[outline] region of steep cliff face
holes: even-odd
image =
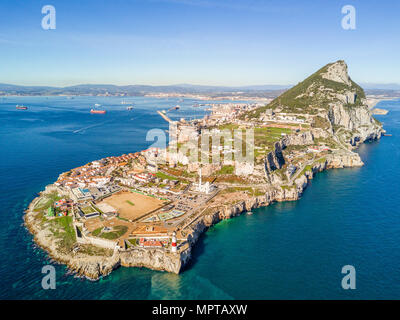
[[[354,83],[350,78],[348,74],[348,67],[344,61],[338,61],[328,67],[326,71],[322,73],[322,78],[341,84],[340,90],[334,93],[330,93],[331,100],[328,104],[328,110],[325,116],[330,122],[335,134],[340,135],[344,141],[348,142],[353,145],[369,140],[380,138],[382,133],[382,127],[380,123],[373,118],[366,101],[363,89]]]
[[[122,266],[133,267],[147,267],[156,270],[165,271],[174,273],[178,274],[185,263],[186,263],[185,254],[180,255],[178,254],[167,252],[161,249],[155,249],[151,250],[139,248],[134,249],[129,251],[119,253],[120,261]]]
[[[360,167],[364,165],[364,164],[360,157],[358,153],[350,152],[346,152],[348,153],[338,153],[331,155],[327,158],[327,164],[326,169],[336,168],[356,167]]]
[[[269,105],[248,112],[244,117],[250,119],[259,117],[259,115],[264,113],[267,109],[276,110],[287,113],[317,114],[323,110],[327,111],[332,103],[339,103],[357,106],[361,105],[365,98],[365,94],[361,87],[351,80],[348,74],[347,64],[341,60],[325,66],[275,99]]]
[[[268,153],[265,158],[264,160],[265,170],[269,173],[277,169],[280,169],[285,164],[285,160],[282,153],[282,150],[286,147],[283,141],[279,141],[274,144],[274,150]]]
[[[280,142],[275,144],[274,150],[268,153],[264,160],[265,172],[270,183],[277,184],[282,182],[279,176],[270,175],[273,171],[280,169],[286,163],[281,151],[291,145],[301,145],[306,146],[314,143],[315,139],[321,138],[335,140],[341,148],[346,149],[368,140],[380,139],[383,131],[382,126],[372,115],[366,103],[365,94],[362,88],[352,81],[348,73],[347,64],[343,61],[337,61],[322,68],[302,82],[284,93],[273,101],[267,107],[271,109],[277,107],[287,112],[311,114],[313,118],[312,127],[309,131],[290,135],[284,138]],[[362,161],[357,154],[340,155],[332,160],[332,167],[362,165]]]
[[[42,247],[46,249],[55,260],[67,264],[70,270],[94,280],[107,275],[119,266],[136,267],[146,267],[152,269],[180,274],[191,257],[191,248],[207,228],[225,219],[229,219],[256,208],[269,205],[275,202],[298,200],[316,173],[331,168],[357,167],[364,165],[358,153],[351,152],[348,143],[354,146],[367,140],[380,138],[383,131],[380,123],[373,118],[366,104],[364,91],[352,81],[348,74],[348,68],[344,61],[338,61],[324,67],[273,101],[267,108],[273,109],[277,108],[283,112],[305,114],[314,121],[309,130],[287,135],[274,144],[273,150],[266,155],[263,163],[258,163],[253,174],[252,183],[262,184],[263,196],[251,196],[245,193],[235,199],[236,203],[221,201],[214,211],[199,217],[184,229],[187,240],[180,243],[179,253],[172,253],[168,250],[158,249],[147,249],[135,247],[130,250],[115,250],[103,255],[92,256],[82,253],[61,253],[57,248],[57,243],[50,230],[43,228],[35,217],[33,209],[39,197],[32,202],[25,216],[25,224],[35,236],[35,241]],[[335,147],[331,153],[313,157],[307,156],[298,171],[290,178],[278,170],[285,166],[283,150],[289,146],[303,146],[305,150],[310,145],[318,143],[319,139],[333,143]],[[240,173],[246,175],[249,168],[243,167]],[[265,183],[265,177],[269,183]]]
[[[69,269],[79,275],[84,276],[90,279],[97,280],[99,277],[107,275],[120,265],[118,255],[115,254],[111,256],[92,256],[80,253],[73,253],[67,254],[58,250],[58,240],[53,237],[53,233],[48,228],[44,228],[36,218],[35,220],[35,214],[33,210],[36,200],[41,198],[36,198],[30,205],[24,217],[25,224],[26,226],[34,236],[34,240],[38,245],[46,250],[53,259],[59,262],[64,263],[68,266]]]
[[[347,85],[347,86],[351,86],[351,80],[348,74],[348,68],[345,62],[341,60],[340,60],[335,63],[331,64],[327,66],[325,71],[321,72],[321,74],[322,78]]]
[[[79,275],[84,276],[92,280],[96,280],[103,276],[107,276],[109,274],[115,269],[120,266],[119,258],[115,255],[109,258],[99,257],[76,257],[68,259],[66,262],[69,269]]]
[[[348,134],[346,140],[354,146],[357,142],[363,142],[368,140],[379,139],[382,133],[382,125],[374,119],[367,105],[363,105],[355,107],[348,107],[343,104],[336,104],[331,106],[328,112],[328,118],[332,125],[336,128],[335,133],[339,135],[347,132]]]
[[[340,144],[350,143],[354,146],[366,140],[380,138],[382,131],[381,125],[374,119],[365,103],[365,95],[363,90],[350,79],[345,61],[338,61],[323,68],[292,89],[273,101],[270,108],[277,107],[287,112],[298,112],[308,113],[324,119],[326,126],[313,125],[309,130],[287,135],[274,144],[274,148],[264,157],[264,166],[260,165],[264,170],[259,170],[260,176],[265,173],[269,181],[265,194],[261,196],[246,196],[233,205],[221,204],[215,211],[201,216],[187,227],[187,242],[185,248],[178,254],[173,254],[160,249],[148,250],[137,248],[124,252],[120,252],[107,261],[74,267],[74,269],[87,274],[105,274],[119,265],[126,266],[144,267],[176,273],[180,273],[191,258],[191,248],[198,240],[201,234],[211,226],[225,219],[229,219],[256,208],[269,205],[275,202],[298,200],[316,173],[331,168],[357,167],[363,165],[360,156],[344,147],[313,163],[297,176],[292,184],[282,180],[282,177],[274,172],[285,165],[283,150],[289,146],[307,146],[315,144],[318,138],[335,140]]]
[[[300,113],[318,115],[329,121],[335,132],[341,128],[346,131],[353,138],[348,138],[349,142],[358,140],[363,141],[371,139],[379,138],[381,133],[381,125],[372,116],[367,105],[364,90],[349,77],[347,64],[344,61],[340,60],[336,62],[328,64],[304,80],[275,99],[267,106],[260,108],[259,111],[264,111],[261,109],[278,109],[290,113]],[[254,117],[261,112],[253,112],[248,114],[249,118]],[[329,127],[321,126],[322,129],[334,133]],[[316,122],[316,127],[321,125]]]
[[[306,146],[314,143],[314,131],[308,131],[295,134],[288,135],[283,138],[278,142],[274,143],[274,150],[267,154],[264,160],[265,169],[267,173],[270,173],[277,169],[280,169],[285,164],[285,160],[282,152],[287,146],[294,145],[302,145]],[[319,131],[316,131],[318,138],[320,135]]]

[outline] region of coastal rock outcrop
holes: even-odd
[[[301,132],[297,134],[293,134],[285,136],[282,140],[282,143],[285,147],[291,145],[309,145],[314,143],[314,135],[312,131],[310,130],[311,131],[307,131]]]
[[[269,152],[265,158],[264,165],[265,165],[265,169],[268,173],[277,169],[279,169],[285,164],[285,160],[283,156],[282,151],[285,147],[285,146],[282,141],[279,141],[274,144],[274,148],[273,151]]]
[[[141,248],[136,248],[128,251],[120,252],[119,255],[120,262],[122,266],[131,267],[147,267],[156,270],[165,271],[178,274],[181,270],[182,266],[186,263],[186,259],[184,254],[169,253],[161,249],[155,249],[149,250]]]
[[[348,74],[348,67],[346,63],[342,60],[337,61],[337,62],[327,66],[326,71],[321,74],[324,79],[330,80],[335,82],[342,83],[349,86],[351,85],[351,80]]]
[[[191,257],[193,245],[197,242],[202,233],[222,220],[234,218],[247,211],[277,202],[298,200],[316,173],[332,168],[358,167],[363,165],[360,155],[350,150],[365,141],[380,138],[383,132],[382,125],[372,117],[371,112],[365,104],[365,96],[363,90],[350,79],[345,61],[339,61],[326,66],[273,101],[267,107],[272,115],[272,110],[302,116],[301,120],[312,119],[305,126],[297,128],[293,134],[277,133],[280,140],[275,142],[272,149],[264,149],[253,171],[252,166],[245,163],[239,166],[235,164],[235,173],[249,180],[221,182],[221,190],[227,193],[234,193],[229,200],[222,196],[219,201],[214,202],[218,195],[213,195],[212,206],[193,212],[177,230],[182,233],[182,239],[178,239],[178,252],[174,253],[167,248],[144,248],[134,245],[123,249],[117,246],[107,254],[95,254],[91,256],[70,248],[70,252],[60,252],[51,230],[36,220],[33,210],[38,198],[32,202],[25,216],[25,224],[34,235],[36,243],[47,250],[52,258],[67,265],[70,270],[92,279],[97,279],[108,274],[120,266],[133,267],[144,267],[178,274],[184,269]],[[219,170],[221,166],[211,167],[203,169],[203,174],[207,175]],[[189,166],[188,171],[196,171],[199,165]],[[49,187],[45,192],[55,191]],[[294,152],[285,157],[290,150]],[[334,145],[329,149],[325,145]]]
[[[310,145],[314,143],[314,135],[312,131],[299,132],[301,133],[291,134],[286,136],[279,141],[274,144],[274,150],[268,153],[264,159],[265,171],[268,173],[270,173],[277,169],[280,169],[285,164],[285,160],[282,152],[287,146],[294,145]]]
[[[326,169],[337,168],[356,167],[360,167],[364,165],[364,164],[359,155],[360,154],[354,153],[342,153],[340,154],[335,154],[328,157],[327,158],[327,162]]]
[[[367,106],[363,105],[356,107],[349,108],[342,104],[337,104],[330,107],[328,114],[328,118],[334,127],[338,128],[335,133],[340,133],[341,128],[347,131],[351,132],[351,138],[347,140],[353,145],[357,142],[362,142],[374,139],[380,139],[382,132],[382,125],[373,118],[371,113]]]
[[[102,276],[105,276],[109,274],[120,265],[119,260],[117,255],[113,255],[112,257],[108,258],[103,258],[105,257],[100,258],[96,257],[88,258],[77,257],[68,259],[67,264],[69,269],[79,275],[87,277],[87,278],[95,280]]]

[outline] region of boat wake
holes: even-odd
[[[89,126],[79,129],[73,131],[74,134],[81,133],[82,133],[89,129],[96,127],[101,126],[105,124],[110,121],[106,121],[106,122],[99,123]]]

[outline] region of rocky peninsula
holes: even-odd
[[[192,249],[201,234],[221,220],[229,219],[251,210],[277,202],[298,200],[315,174],[327,169],[364,166],[362,160],[354,150],[360,144],[370,140],[380,139],[384,131],[381,124],[371,114],[363,89],[350,79],[345,61],[338,61],[327,65],[265,106],[234,106],[224,111],[217,107],[207,118],[190,122],[182,121],[174,124],[178,127],[176,143],[177,149],[174,154],[160,150],[150,149],[132,154],[102,159],[62,174],[54,184],[48,186],[29,206],[24,217],[25,224],[33,235],[36,243],[50,254],[54,260],[67,265],[70,270],[94,280],[107,275],[119,266],[140,267],[176,273],[182,272],[190,259]],[[183,145],[194,136],[200,138],[205,129],[233,132],[238,129],[253,129],[254,162],[251,166],[234,158],[224,162],[207,164],[191,161]],[[211,151],[224,156],[231,149],[222,147]]]

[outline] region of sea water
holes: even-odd
[[[253,215],[245,215],[219,223],[204,233],[194,248],[192,260],[183,273],[178,275],[144,269],[121,267],[100,281],[94,282],[72,276],[65,267],[50,260],[45,252],[34,244],[32,236],[23,226],[23,212],[36,195],[48,184],[54,182],[60,173],[102,157],[138,151],[146,148],[154,142],[145,140],[148,130],[155,128],[167,130],[167,123],[155,112],[180,104],[181,108],[170,113],[171,119],[201,117],[206,113],[200,108],[193,108],[194,100],[162,99],[143,97],[126,98],[106,97],[0,97],[0,253],[0,275],[1,279],[0,298],[5,299],[326,299],[400,299],[400,195],[399,191],[400,171],[400,101],[383,101],[378,106],[390,110],[387,116],[377,116],[392,137],[384,137],[379,141],[364,144],[357,150],[366,165],[360,168],[330,170],[317,174],[299,201],[280,203],[255,210]],[[42,290],[42,267],[47,264],[55,265],[57,281],[55,290]],[[343,275],[341,271],[346,264],[356,268],[356,290],[344,290],[341,285]],[[107,115],[93,115],[88,112],[97,102],[107,109]],[[127,111],[122,99],[135,104],[134,111]],[[27,112],[14,109],[16,104],[29,106]]]

